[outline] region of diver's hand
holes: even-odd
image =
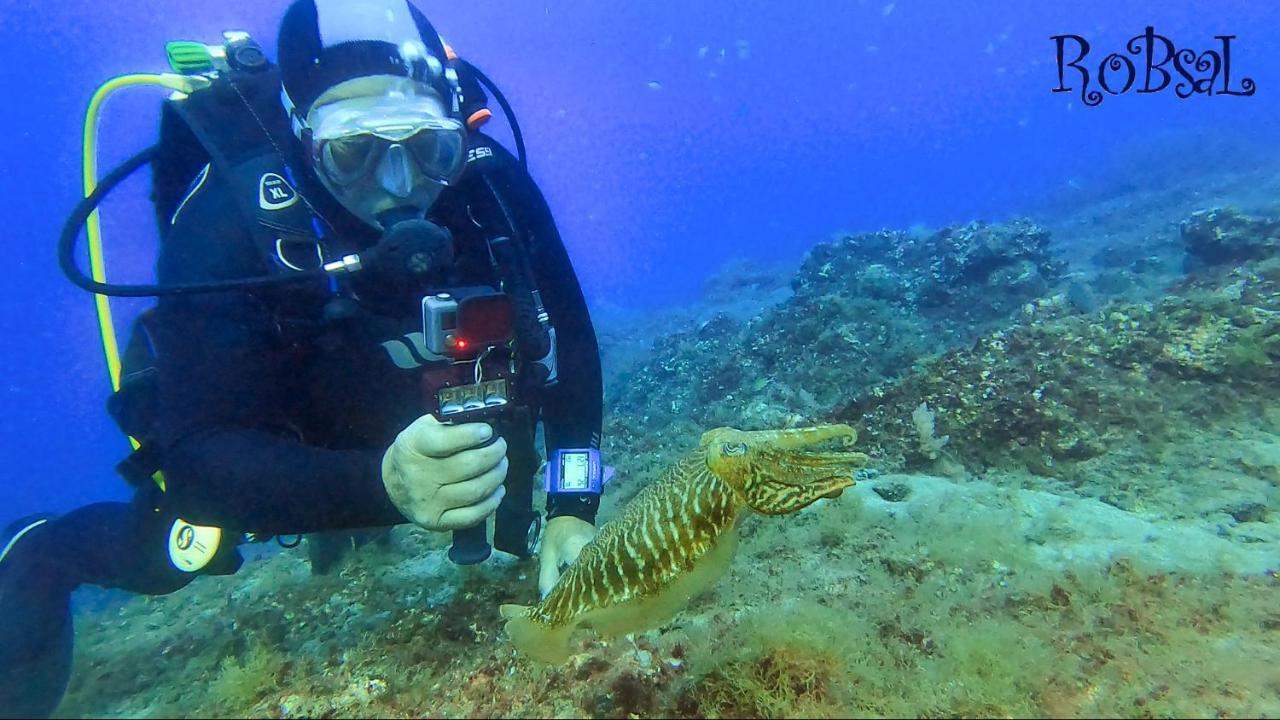
[[[434,416],[424,415],[402,431],[384,455],[382,466],[382,478],[389,497],[398,510],[410,521],[428,530],[446,531],[470,527],[492,514],[505,494],[503,484],[508,468],[506,441],[500,438],[486,447],[475,447],[491,439],[493,429],[486,423],[442,424]]]
[[[559,579],[562,566],[570,565],[575,561],[585,545],[593,539],[597,530],[593,525],[576,517],[565,515],[548,520],[544,533],[539,554],[540,571],[539,576],[539,588],[541,596],[545,598]]]

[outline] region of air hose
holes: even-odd
[[[99,181],[97,175],[98,122],[103,103],[114,91],[127,87],[146,85],[163,87],[177,93],[189,94],[208,81],[203,79],[174,74],[144,74],[121,75],[104,83],[94,92],[86,112],[83,133],[83,192],[87,203],[90,198],[100,199],[106,192],[95,194]],[[99,294],[95,296],[96,312],[113,391],[119,391],[121,368],[119,346],[112,321],[111,310],[106,296]],[[99,217],[94,203],[74,229],[77,235],[80,225],[85,225],[89,248],[90,271],[94,282],[105,283],[105,262],[102,245]],[[130,159],[119,175],[114,171],[109,178],[118,183],[154,156],[154,147]]]

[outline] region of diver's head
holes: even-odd
[[[466,130],[460,114],[461,93],[442,42],[426,18],[406,0],[298,0],[286,11],[279,33],[278,58],[283,84],[282,98],[313,171],[337,200],[364,223],[382,229],[394,219],[423,216],[446,186],[457,181],[466,163]]]

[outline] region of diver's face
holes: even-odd
[[[336,86],[317,99],[306,119],[312,131],[311,164],[319,179],[341,204],[367,224],[385,230],[383,219],[391,211],[399,217],[425,214],[445,187],[458,179],[466,162],[465,129],[460,122],[448,116],[437,95],[425,86],[405,78],[380,76],[356,79]]]

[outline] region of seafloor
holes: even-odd
[[[1167,173],[1138,185],[1077,186],[1025,218],[838,236],[814,246],[797,269],[734,264],[708,283],[704,305],[643,318],[602,307],[597,316],[609,376],[605,453],[619,470],[601,514],[605,520],[710,427],[727,424],[752,429],[838,421],[855,425],[874,462],[851,491],[792,516],[748,519],[735,565],[721,582],[661,629],[609,641],[582,632],[565,667],[540,667],[516,655],[504,636],[497,605],[535,599],[536,569],[510,560],[462,570],[443,559],[444,538],[401,526],[389,545],[363,545],[327,575],[312,576],[304,551],[257,547],[236,577],[200,579],[171,597],[119,600],[81,592],[75,678],[59,714],[67,716],[474,717],[992,716],[997,717],[1280,717],[1280,252],[1280,177],[1236,171],[1219,175]]]

